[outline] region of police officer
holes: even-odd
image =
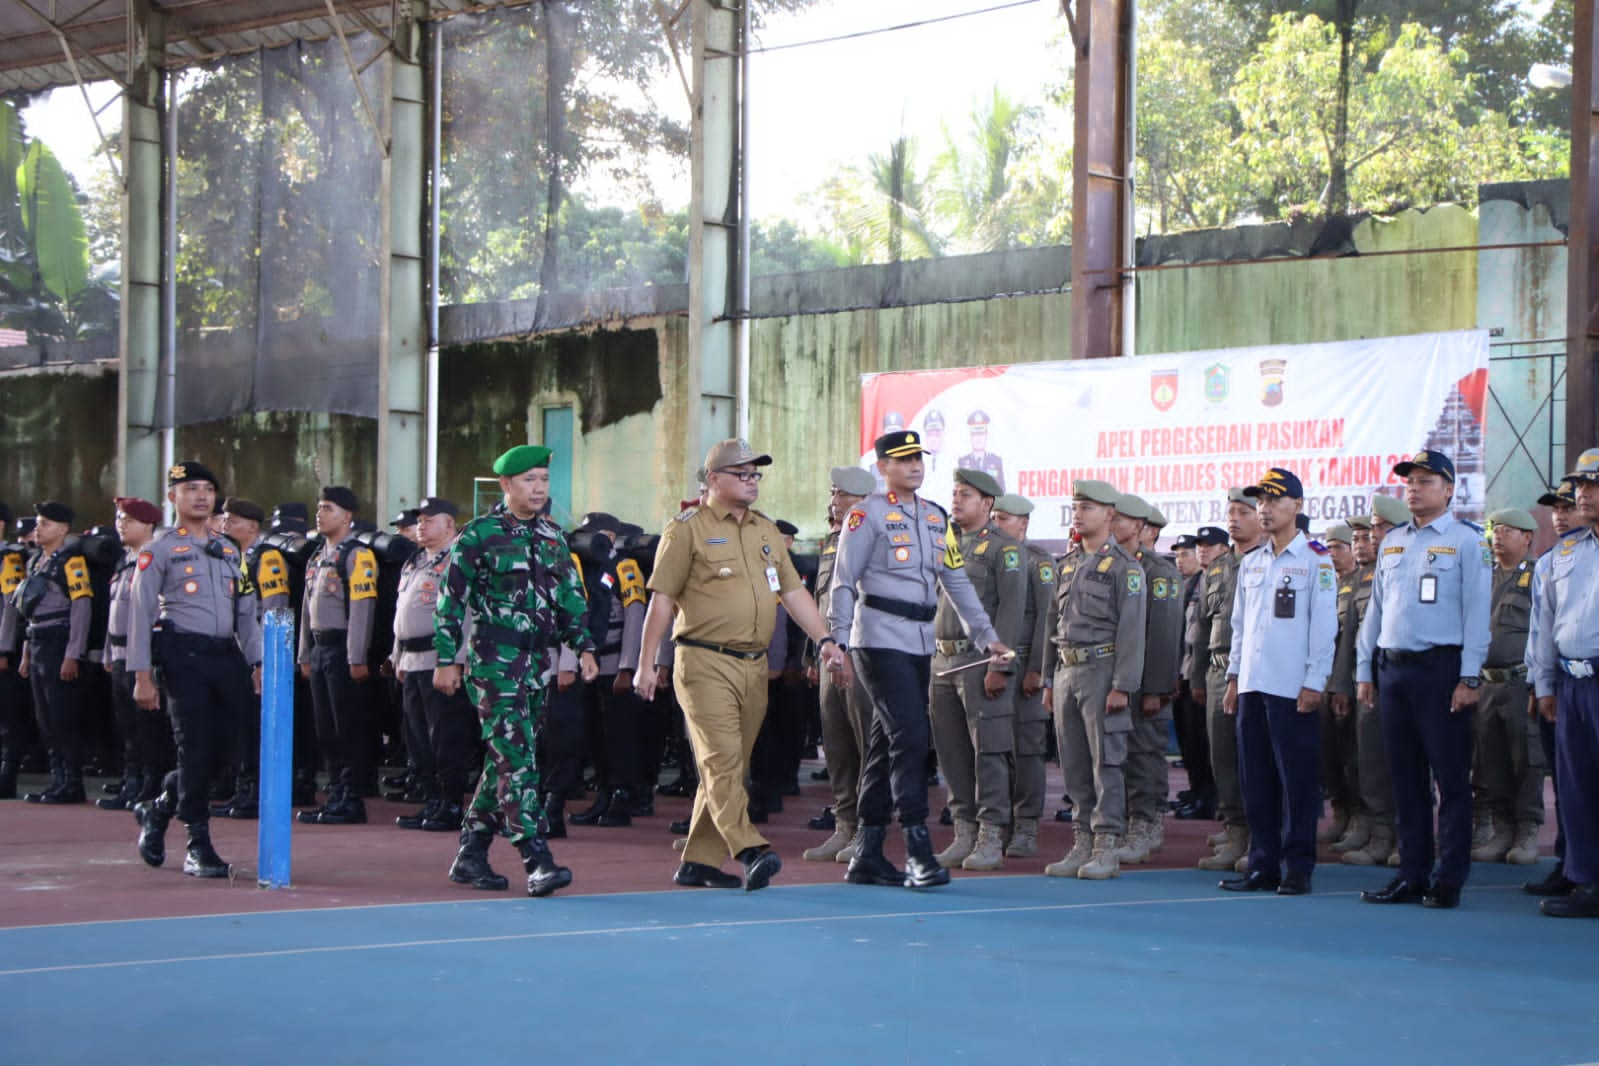
[[[929,708],[933,741],[947,785],[956,835],[937,859],[940,865],[988,871],[1001,867],[1011,819],[1017,661],[990,664],[982,671],[971,669],[940,676],[989,657],[965,638],[960,616],[946,591],[940,591],[934,622],[934,650]],[[992,522],[992,506],[1001,493],[992,478],[978,470],[956,469],[951,514],[968,578],[1001,643],[1019,648],[1028,640],[1023,628],[1028,588],[1021,543]]]
[[[153,797],[159,789],[159,782],[170,769],[170,757],[160,758],[147,744],[151,731],[144,726],[145,720],[157,717],[141,711],[133,697],[134,677],[125,670],[128,622],[136,560],[162,520],[161,510],[147,500],[117,497],[115,526],[124,550],[122,559],[114,571],[109,587],[106,639],[103,662],[110,676],[113,702],[118,729],[124,744],[124,775],[121,789],[116,795],[99,798],[96,805],[102,809],[127,810],[142,799]]]
[[[1038,825],[1046,797],[1046,759],[1048,750],[1050,709],[1042,697],[1044,672],[1052,665],[1046,631],[1055,596],[1055,558],[1047,551],[1026,539],[1034,504],[1025,497],[1008,493],[995,501],[994,524],[1023,545],[1027,578],[1027,597],[1016,650],[1021,680],[1015,692],[1012,787],[1012,831],[1004,853],[1006,857],[1025,858],[1036,856],[1038,848]]]
[[[542,794],[535,740],[547,703],[547,687],[558,645],[565,642],[580,651],[582,679],[592,681],[599,673],[586,623],[588,608],[566,538],[548,517],[550,448],[523,444],[502,453],[493,466],[505,498],[488,514],[470,521],[453,544],[435,614],[433,684],[439,692],[452,697],[461,689],[463,669],[455,662],[464,644],[467,613],[473,621],[468,674],[487,751],[484,768],[463,824],[459,850],[449,873],[451,880],[485,890],[504,890],[509,882],[490,867],[487,852],[497,832],[507,835],[522,857],[530,897],[544,897],[572,883],[571,870],[556,863],[541,828]]]
[[[1147,600],[1144,680],[1134,701],[1133,721],[1124,773],[1129,826],[1117,855],[1119,863],[1140,864],[1164,844],[1164,818],[1169,790],[1169,769],[1165,756],[1180,663],[1183,624],[1181,579],[1174,564],[1152,550],[1153,537],[1148,525],[1155,512],[1148,502],[1133,494],[1124,494],[1117,503],[1111,532],[1119,544],[1144,570]]]
[[[1448,509],[1454,492],[1454,466],[1446,454],[1423,449],[1392,469],[1406,483],[1406,503],[1412,520],[1384,536],[1370,607],[1360,630],[1357,660],[1357,698],[1379,704],[1393,785],[1400,854],[1399,875],[1382,890],[1364,892],[1361,899],[1374,903],[1421,902],[1432,908],[1455,908],[1469,873],[1472,829],[1470,775],[1474,710],[1478,701],[1481,668],[1491,640],[1488,623],[1491,589],[1490,550],[1479,529],[1452,516]],[[1432,782],[1438,791],[1437,871],[1433,874]]]
[[[1512,508],[1495,511],[1489,517],[1494,561],[1490,613],[1491,642],[1482,671],[1483,680],[1477,712],[1473,766],[1474,818],[1473,861],[1530,865],[1538,859],[1538,836],[1544,821],[1543,792],[1544,762],[1534,714],[1528,713],[1530,695],[1525,659],[1531,612],[1534,563],[1529,554],[1537,523],[1526,510]]]
[[[983,410],[974,410],[967,419],[969,441],[972,450],[957,461],[956,466],[960,469],[974,469],[990,475],[1003,493],[1005,489],[1004,467],[1001,457],[988,451],[989,417]]]
[[[1353,606],[1358,570],[1353,548],[1354,531],[1347,523],[1330,525],[1321,539],[1334,568],[1337,584],[1336,612],[1338,621],[1334,658],[1320,710],[1323,784],[1333,816],[1317,836],[1317,843],[1334,844],[1342,841],[1365,820],[1358,782],[1358,744],[1354,714],[1354,646],[1359,623]]]
[[[675,644],[674,685],[682,704],[700,775],[686,846],[673,882],[686,887],[737,888],[741,879],[719,869],[729,854],[743,864],[745,891],[761,890],[781,868],[781,860],[750,822],[744,776],[766,708],[768,685],[766,658],[780,601],[810,637],[818,642],[829,668],[843,669],[843,656],[799,578],[776,524],[752,506],[758,497],[762,468],[771,464],[771,456],[756,453],[745,439],[726,439],[712,446],[706,455],[707,503],[679,514],[662,534],[649,584],[652,594],[646,615],[641,661],[652,663],[670,626]],[[635,689],[646,702],[654,698],[657,678],[643,670],[635,676]]]
[[[301,824],[346,825],[367,822],[363,793],[371,781],[367,659],[377,601],[377,562],[370,548],[352,538],[354,518],[360,503],[354,492],[345,486],[326,486],[320,491],[315,520],[322,541],[307,563],[298,646],[299,671],[310,683],[319,744],[329,767],[328,799],[322,807],[298,813]]]
[[[45,501],[36,507],[35,541],[38,551],[29,564],[25,578],[13,594],[13,608],[0,624],[0,648],[14,646],[20,635],[26,635],[18,671],[31,685],[37,723],[50,756],[52,783],[44,791],[23,796],[29,803],[74,804],[87,801],[83,786],[83,696],[79,675],[79,662],[86,654],[92,614],[92,592],[87,564],[69,530],[75,513],[59,501]]]
[[[972,646],[988,649],[995,665],[1014,654],[997,636],[966,573],[956,531],[943,508],[916,495],[925,476],[924,447],[916,431],[883,434],[874,442],[878,470],[887,490],[867,497],[846,514],[829,607],[832,637],[840,647],[849,647],[853,664],[872,700],[873,714],[860,788],[860,839],[845,878],[852,883],[930,887],[949,883],[949,873],[937,861],[925,823],[927,808],[928,697],[938,592],[946,591]],[[887,825],[897,809],[909,855],[903,875],[882,854]]]
[[[209,833],[211,779],[216,765],[223,762],[236,745],[238,716],[258,713],[262,648],[254,588],[242,567],[243,555],[231,540],[208,532],[218,493],[217,477],[201,464],[189,459],[168,469],[168,500],[175,506],[176,527],[144,548],[137,560],[128,620],[127,670],[135,675],[134,700],[147,712],[157,712],[163,689],[177,745],[177,770],[167,775],[160,795],[134,807],[141,828],[137,849],[147,865],[160,866],[164,862],[166,825],[175,814],[189,829],[183,873],[202,878],[226,877],[230,867],[214,852]]]
[[[806,861],[849,861],[858,824],[858,801],[861,766],[866,747],[871,712],[870,699],[857,675],[847,686],[835,672],[824,670],[814,671],[819,683],[820,721],[828,781],[833,797],[834,828],[826,841],[802,853]],[[834,467],[830,470],[829,531],[820,544],[815,596],[819,612],[828,617],[840,536],[845,515],[874,490],[875,480],[870,473],[856,466]],[[925,427],[937,412],[932,411],[924,418]]]
[[[1549,769],[1556,814],[1555,865],[1542,880],[1522,884],[1523,891],[1536,896],[1561,896],[1569,894],[1576,886],[1564,875],[1565,838],[1563,824],[1560,817],[1560,782],[1558,766],[1555,757],[1555,721],[1537,712],[1536,717],[1545,764]],[[1538,499],[1539,505],[1549,508],[1551,524],[1557,539],[1563,539],[1574,530],[1580,531],[1581,523],[1576,511],[1575,483],[1565,479]],[[1543,554],[1535,564],[1533,585],[1534,597],[1533,618],[1538,618],[1538,591],[1548,584],[1550,569],[1559,553],[1550,551]],[[1529,637],[1529,651],[1525,660],[1530,669],[1533,662]]]
[[[1599,917],[1599,599],[1594,595],[1599,586],[1599,448],[1582,452],[1567,479],[1574,483],[1576,526],[1553,547],[1546,582],[1539,587],[1528,655],[1540,716],[1555,720],[1557,775],[1563,791],[1560,813],[1566,838],[1565,876],[1576,886],[1569,894],[1543,900],[1540,911],[1554,917]]]
[[[1265,542],[1241,560],[1233,611],[1234,626],[1223,709],[1237,720],[1239,761],[1246,811],[1252,831],[1248,873],[1220,884],[1230,891],[1275,891],[1283,896],[1308,894],[1316,858],[1316,827],[1321,805],[1319,786],[1320,709],[1335,650],[1337,627],[1337,574],[1325,548],[1311,545],[1296,524],[1304,499],[1301,481],[1292,471],[1275,466],[1244,493],[1257,499]]]
[[[437,654],[434,647],[434,615],[456,534],[457,504],[439,497],[425,497],[418,502],[415,532],[421,549],[404,565],[399,580],[390,663],[401,687],[407,744],[425,800],[421,810],[395,818],[399,828],[459,833],[464,815],[463,802],[473,768],[475,715],[464,689],[448,695],[433,687]],[[457,666],[466,661],[464,647],[456,655]]]
[[[1394,798],[1381,717],[1375,703],[1352,697],[1351,713],[1355,720],[1357,759],[1356,775],[1364,818],[1355,822],[1331,847],[1346,864],[1398,866],[1399,858],[1394,820]],[[1409,520],[1404,504],[1390,495],[1378,494],[1373,497],[1371,513],[1350,517],[1352,551],[1359,568],[1352,577],[1353,587],[1348,607],[1354,629],[1335,657],[1334,675],[1355,694],[1355,666],[1359,632],[1367,611],[1375,581],[1377,552],[1386,533]]]
[[[17,778],[24,753],[23,715],[27,700],[25,680],[19,677],[16,667],[20,664],[20,632],[14,622],[11,627],[12,637],[0,645],[0,799],[15,799]],[[12,610],[12,596],[25,579],[27,554],[23,546],[8,538],[14,523],[14,514],[8,505],[0,500],[0,632],[7,631],[3,618]]]
[[[1243,806],[1241,782],[1239,778],[1236,721],[1224,712],[1223,701],[1231,651],[1233,628],[1232,612],[1239,560],[1259,545],[1262,534],[1259,515],[1250,497],[1245,496],[1240,486],[1228,489],[1227,530],[1234,550],[1218,554],[1206,567],[1196,623],[1194,672],[1190,680],[1196,699],[1206,703],[1207,729],[1218,796],[1218,815],[1224,823],[1220,834],[1209,839],[1216,851],[1198,861],[1200,870],[1246,872],[1249,843],[1249,827]]]
[[[936,472],[938,468],[938,459],[943,447],[943,438],[946,424],[944,414],[935,407],[927,410],[923,417],[923,443],[927,455],[926,464],[929,472]]]
[[[1195,672],[1204,673],[1202,661],[1208,659],[1208,648],[1197,648],[1199,612],[1206,566],[1227,549],[1228,539],[1225,529],[1205,525],[1192,535],[1178,538],[1174,546],[1175,561],[1182,580],[1184,631],[1178,699],[1174,702],[1173,713],[1181,759],[1189,780],[1189,789],[1179,793],[1173,815],[1180,820],[1213,820],[1217,810],[1217,790],[1211,763],[1206,706],[1196,695],[1193,683]]]
[[[1144,568],[1116,542],[1111,529],[1122,494],[1105,481],[1084,479],[1073,482],[1071,527],[1077,544],[1058,561],[1056,595],[1045,634],[1058,659],[1046,698],[1054,710],[1058,747],[1067,791],[1074,808],[1074,845],[1063,859],[1045,868],[1048,876],[1101,880],[1119,876],[1118,853],[1126,827],[1127,809],[1124,774],[1134,713],[1130,701],[1144,683],[1147,595]]]

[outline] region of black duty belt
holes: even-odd
[[[1442,645],[1413,651],[1397,649],[1379,649],[1384,664],[1401,665],[1419,664],[1432,661],[1440,657],[1460,654],[1462,649],[1461,645]]]
[[[862,602],[867,606],[880,611],[917,622],[925,623],[933,621],[936,613],[936,605],[919,604],[866,593],[862,598]]]
[[[232,636],[216,637],[170,630],[163,630],[159,639],[163,655],[167,653],[194,654],[211,654],[224,653],[238,650],[238,646]]]
[[[30,642],[40,644],[58,642],[64,642],[69,638],[70,626],[64,623],[47,625],[28,625],[25,638]]]
[[[311,634],[312,644],[319,646],[335,646],[344,644],[347,639],[347,630],[340,629],[338,630],[313,630]]]
[[[752,651],[737,649],[722,645],[683,637],[677,637],[674,642],[679,645],[703,649],[715,652],[742,660],[751,662],[758,661],[766,656],[766,650]]]
[[[1482,680],[1489,683],[1500,684],[1525,680],[1528,676],[1528,671],[1524,663],[1501,667],[1483,667],[1480,672]]]
[[[108,633],[106,639],[109,646],[115,648],[121,648],[126,647],[128,638],[126,636],[111,634]]]
[[[434,639],[432,635],[411,638],[400,638],[398,644],[401,651],[410,653],[434,651]]]

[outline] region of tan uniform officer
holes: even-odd
[[[1032,857],[1038,853],[1038,822],[1046,800],[1046,764],[1050,710],[1042,696],[1044,671],[1053,667],[1053,654],[1046,637],[1049,615],[1055,604],[1056,561],[1050,553],[1026,540],[1033,503],[1021,495],[1007,494],[995,501],[994,523],[1023,544],[1029,589],[1016,656],[1023,675],[1014,695],[1016,705],[1012,781],[1012,833],[1004,851],[1007,857]]]
[[[1016,660],[941,676],[945,672],[989,658],[985,649],[973,645],[947,592],[940,590],[934,622],[934,651],[929,706],[933,741],[948,787],[956,835],[947,849],[936,857],[941,865],[989,871],[1001,867],[1011,812],[1016,680],[1020,677]],[[990,474],[960,467],[955,472],[951,514],[969,580],[1000,641],[1014,648],[1023,643],[1027,580],[1021,543],[991,523],[992,502],[1002,493]]]
[[[700,776],[682,862],[673,880],[683,886],[733,888],[742,882],[719,868],[730,854],[744,864],[744,889],[759,890],[781,869],[781,860],[749,820],[745,781],[749,758],[766,711],[768,687],[766,653],[776,622],[779,599],[807,635],[818,642],[828,668],[841,669],[844,659],[801,581],[775,522],[751,507],[759,495],[760,468],[771,464],[771,456],[756,454],[747,441],[729,438],[710,448],[705,462],[709,491],[705,505],[682,512],[663,532],[649,586],[653,594],[647,611],[640,662],[654,662],[675,613],[673,685],[681,701]],[[654,698],[657,677],[648,670],[635,674],[635,689],[646,702]]]
[[[1059,659],[1050,686],[1059,750],[1068,795],[1074,805],[1074,846],[1062,860],[1045,868],[1049,876],[1105,879],[1119,875],[1118,851],[1126,828],[1126,796],[1123,772],[1133,720],[1129,699],[1143,684],[1147,604],[1144,569],[1111,536],[1111,525],[1121,494],[1104,481],[1081,480],[1074,482],[1072,524],[1079,545],[1059,560],[1055,600],[1046,634]]]

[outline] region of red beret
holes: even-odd
[[[117,497],[115,501],[117,509],[131,518],[137,521],[154,526],[158,526],[162,523],[163,517],[162,511],[154,504],[141,498],[129,497]]]

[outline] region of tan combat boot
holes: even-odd
[[[1015,821],[1011,838],[1004,851],[1005,857],[1020,858],[1028,858],[1036,856],[1038,851],[1038,819],[1019,819]]]
[[[1515,836],[1511,847],[1504,857],[1504,861],[1509,864],[1528,865],[1536,863],[1539,856],[1539,834],[1542,826],[1532,823],[1520,823],[1516,828]]]
[[[947,868],[960,866],[975,848],[977,839],[977,823],[969,821],[956,820],[954,837],[948,847],[935,857],[939,865]]]
[[[1198,861],[1198,868],[1205,870],[1218,871],[1232,870],[1239,859],[1247,856],[1249,834],[1246,826],[1229,826],[1225,831],[1215,853]]]
[[[1044,872],[1048,876],[1053,877],[1076,878],[1080,869],[1090,860],[1093,850],[1093,836],[1085,826],[1076,826],[1073,847],[1060,861],[1047,865]]]
[[[1118,853],[1122,845],[1122,838],[1116,834],[1104,833],[1094,835],[1093,848],[1089,861],[1078,870],[1077,875],[1078,879],[1097,880],[1111,879],[1119,876]]]
[[[1151,826],[1145,819],[1133,818],[1130,823],[1127,833],[1121,839],[1121,843],[1115,855],[1118,864],[1136,865],[1146,862],[1150,851],[1149,838]]]
[[[1154,821],[1146,823],[1146,839],[1147,845],[1146,859],[1152,856],[1158,851],[1164,847],[1164,818],[1158,813]]]
[[[1350,818],[1344,834],[1332,844],[1331,851],[1340,855],[1363,847],[1370,838],[1371,827],[1369,818],[1363,814],[1356,814]]]
[[[1331,844],[1341,839],[1348,830],[1351,820],[1349,812],[1345,809],[1334,806],[1332,818],[1317,834],[1317,844]]]
[[[838,855],[853,839],[855,828],[854,824],[842,821],[836,821],[834,830],[829,838],[821,844],[805,850],[802,854],[802,858],[807,861],[822,862],[836,861]]]
[[[1220,847],[1227,839],[1227,830],[1225,827],[1217,832],[1209,835],[1206,839],[1206,844],[1214,849]]]
[[[1487,838],[1479,845],[1474,846],[1471,852],[1471,860],[1481,862],[1502,862],[1515,842],[1515,829],[1514,825],[1493,816],[1490,820],[1490,832]]]
[[[1347,864],[1365,866],[1386,864],[1389,855],[1395,851],[1393,827],[1389,824],[1377,824],[1372,826],[1368,839],[1362,847],[1342,853],[1342,862]]]
[[[860,846],[861,840],[861,828],[858,824],[850,840],[835,856],[835,862],[847,864],[853,860]]]
[[[1004,853],[1003,834],[1003,827],[982,822],[979,829],[976,845],[961,863],[963,869],[974,871],[989,871],[999,869],[1003,864]]]

